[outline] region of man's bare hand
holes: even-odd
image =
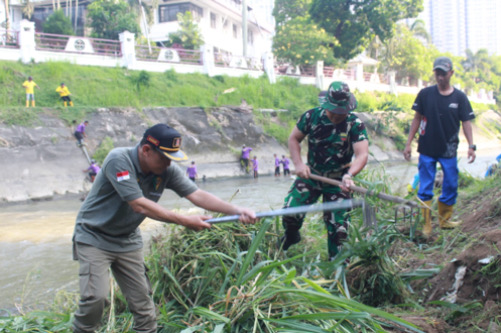
[[[295,166],[295,171],[296,175],[302,178],[308,179],[310,176],[311,172],[310,168],[306,164],[302,163]]]
[[[411,148],[410,146],[406,146],[403,152],[404,158],[408,161],[412,160],[411,159]]]
[[[255,212],[249,209],[245,208],[239,208],[239,213],[237,214],[241,216],[239,216],[239,221],[246,224],[254,224],[259,220],[256,216]]]
[[[191,215],[189,216],[184,216],[181,225],[192,230],[196,231],[200,231],[205,229],[209,229],[211,228],[211,224],[204,221],[212,218],[211,216],[203,215]]]
[[[351,186],[355,185],[350,175],[346,174],[344,174],[342,178],[342,183],[340,186],[341,189],[345,192],[350,192],[351,190]]]

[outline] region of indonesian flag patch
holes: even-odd
[[[117,175],[117,181],[120,182],[126,180],[130,180],[129,171],[120,171],[122,172],[117,172],[116,177]]]

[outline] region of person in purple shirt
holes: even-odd
[[[275,162],[275,174],[274,172],[275,177],[280,176],[280,162],[281,164],[279,157],[278,159],[277,154],[274,154]]]
[[[253,172],[254,178],[258,178],[258,163],[257,158],[258,157],[254,156],[252,161],[253,165]]]
[[[85,131],[86,127],[89,123],[86,119],[85,121],[79,124],[76,129],[74,133],[74,135],[78,142],[78,146],[81,146],[83,143],[84,138],[86,138],[87,137]]]
[[[94,182],[95,177],[100,170],[101,169],[94,159],[92,159],[91,162],[90,166],[86,169],[82,171],[84,172],[88,172],[88,175],[92,183],[93,182]]]
[[[197,173],[197,169],[195,163],[195,161],[192,161],[190,166],[187,169],[186,173],[189,178],[190,179],[194,182],[198,175]]]
[[[283,164],[283,170],[284,176],[289,175],[290,175],[290,170],[289,166],[290,160],[284,155],[282,155],[282,160],[279,162]]]
[[[246,173],[249,173],[249,161],[250,153],[252,150],[252,148],[251,147],[247,147],[246,148],[245,143],[242,147],[240,163],[241,163],[241,167],[244,168]]]

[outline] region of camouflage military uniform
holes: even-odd
[[[308,164],[312,173],[334,179],[341,180],[342,176],[348,169],[354,154],[353,143],[369,139],[363,122],[354,114],[350,113],[344,122],[337,124],[332,123],[326,115],[324,108],[319,107],[310,110],[303,114],[297,124],[297,128],[308,137]],[[350,197],[349,193],[342,191],[339,187],[310,179],[305,179],[298,177],[289,191],[284,203],[284,208],[313,204],[323,195],[323,202],[335,201],[339,199],[346,199]],[[333,257],[339,252],[338,248],[347,235],[347,226],[349,219],[346,209],[332,212],[324,212],[324,219],[328,232],[328,247],[329,257]],[[301,227],[306,214],[299,214],[294,216],[283,216],[283,223],[286,233],[297,232]]]

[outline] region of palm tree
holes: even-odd
[[[409,29],[413,34],[414,36],[419,38],[423,40],[428,44],[431,42],[431,37],[426,29],[426,26],[424,21],[420,19],[416,19],[412,24]]]
[[[5,22],[5,28],[7,32],[7,34],[10,29],[10,13],[9,4],[9,0],[4,0],[5,6],[6,19]]]
[[[22,12],[24,16],[28,19],[31,19],[32,16],[34,11],[34,7],[33,3],[29,0],[26,0],[24,3],[24,7],[22,8]]]
[[[466,59],[461,62],[465,71],[471,73],[476,83],[480,82],[482,78],[486,78],[489,74],[491,65],[487,49],[481,49],[474,53],[468,49],[466,52]]]

